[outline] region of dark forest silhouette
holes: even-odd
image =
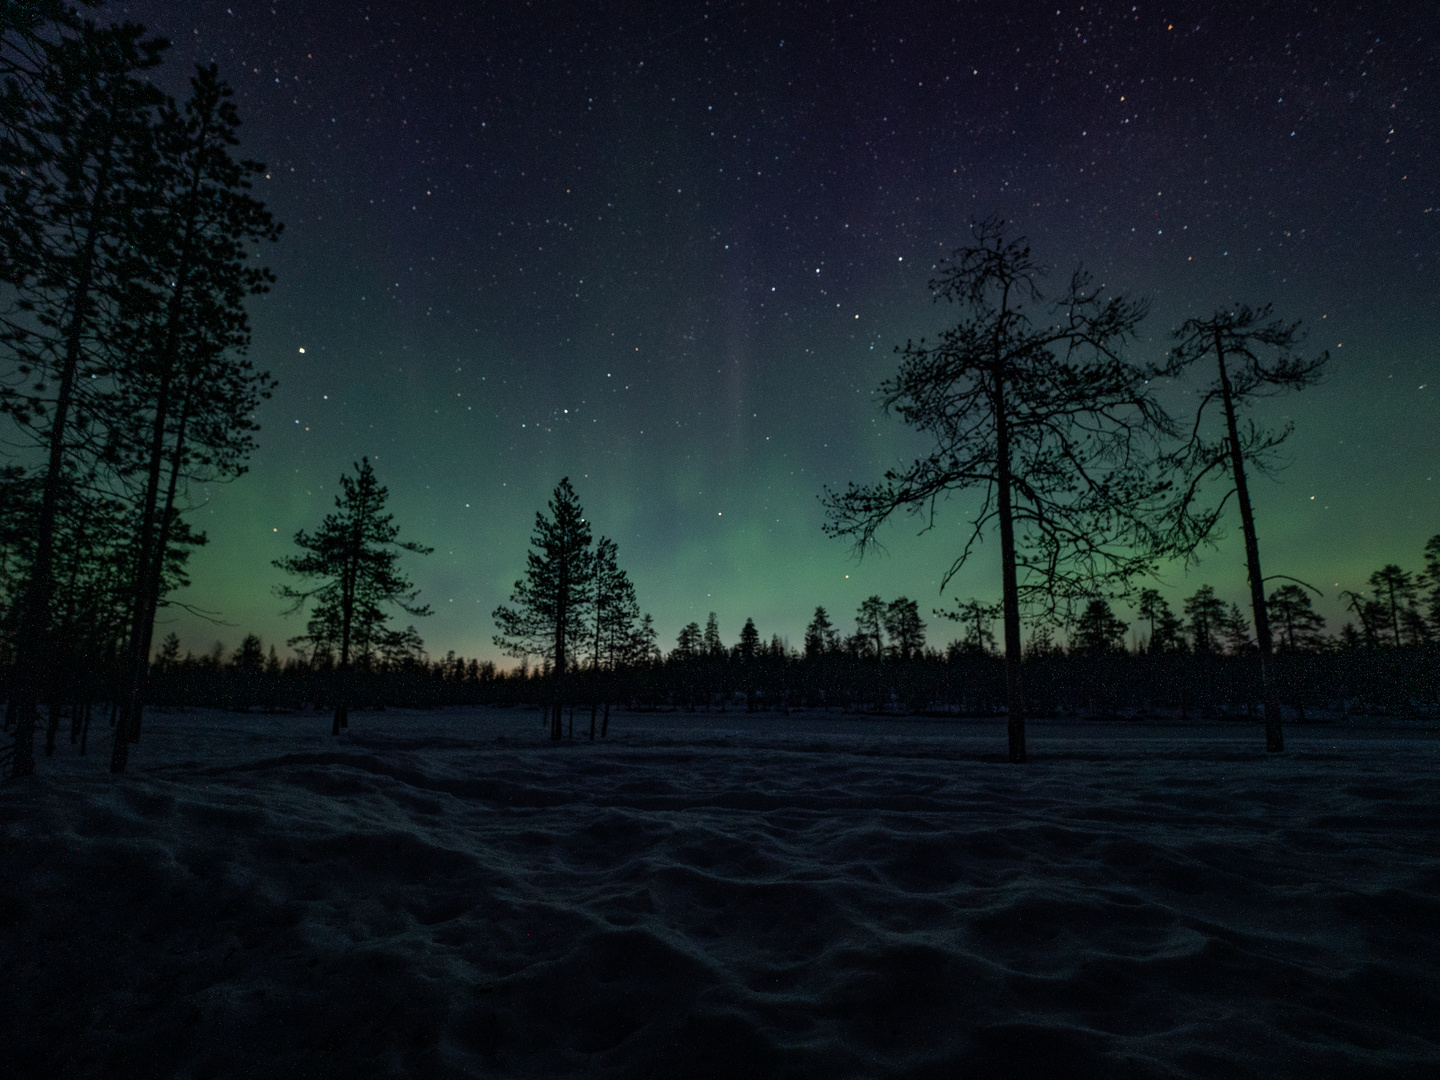
[[[914,600],[871,597],[854,612],[852,633],[842,633],[824,607],[816,609],[799,649],[747,622],[732,645],[724,646],[713,614],[709,645],[694,622],[681,629],[673,648],[663,655],[641,621],[624,657],[602,651],[598,665],[588,645],[573,653],[564,682],[557,681],[549,658],[508,671],[452,654],[434,661],[415,651],[387,657],[375,650],[357,659],[349,682],[343,682],[334,654],[321,651],[285,660],[251,634],[228,659],[219,645],[210,654],[182,656],[173,634],[163,646],[152,671],[153,704],[270,711],[323,710],[344,698],[356,708],[474,706],[542,706],[546,729],[557,739],[556,710],[594,710],[617,704],[631,710],[696,712],[808,710],[870,716],[998,717],[1006,715],[1006,666],[990,632],[999,605],[980,605],[963,638],[938,649],[927,644],[923,620],[875,621],[874,610],[914,612]],[[1265,693],[1254,636],[1244,613],[1205,584],[1183,602],[1181,616],[1153,593],[1138,625],[1127,625],[1101,597],[1088,601],[1063,645],[1042,625],[1025,646],[1021,665],[1031,717],[1060,716],[1261,720]],[[1440,546],[1438,535],[1425,547],[1426,570],[1418,573],[1390,565],[1374,572],[1365,592],[1352,594],[1361,617],[1328,636],[1304,589],[1282,584],[1266,598],[1277,636],[1271,674],[1275,695],[1294,723],[1360,713],[1412,718],[1440,708]]]
[[[162,94],[149,78],[169,46],[134,24],[101,26],[65,6],[4,3],[3,93],[0,97],[0,349],[5,359],[0,401],[14,455],[0,476],[5,522],[0,556],[8,725],[16,731],[10,768],[18,776],[34,771],[33,736],[41,703],[57,708],[85,711],[99,693],[119,704],[110,768],[121,772],[140,728],[156,612],[183,583],[188,552],[206,540],[183,520],[188,484],[238,477],[254,447],[255,409],[275,385],[244,358],[250,335],[244,301],[268,289],[272,275],[252,260],[257,243],[277,239],[281,228],[248,190],[263,164],[232,157],[240,120],[215,67],[198,68],[183,105]]]

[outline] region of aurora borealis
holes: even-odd
[[[1099,279],[1154,301],[1135,359],[1159,358],[1171,326],[1233,300],[1266,303],[1309,327],[1311,351],[1332,350],[1325,385],[1276,402],[1260,419],[1295,422],[1285,471],[1253,485],[1266,569],[1319,584],[1334,629],[1342,616],[1333,584],[1356,589],[1383,562],[1418,567],[1424,540],[1439,531],[1440,105],[1434,24],[1421,5],[1366,3],[1338,15],[1312,5],[855,3],[380,5],[203,0],[111,6],[176,43],[159,77],[177,94],[192,60],[215,60],[236,90],[246,153],[270,165],[261,195],[287,228],[266,259],[278,276],[273,293],[252,306],[255,360],[279,378],[249,475],[197,496],[191,519],[210,534],[182,600],[229,623],[218,628],[186,613],[156,627],[198,652],[253,630],[277,645],[300,628],[270,591],[282,575],[270,565],[330,509],[337,475],[363,454],[373,458],[404,536],[437,549],[406,564],[436,614],[418,627],[430,652],[494,658],[490,615],[521,571],[532,520],[561,476],[569,475],[598,534],[611,536],[667,649],[680,626],[716,610],[727,643],[747,618],[796,644],[817,603],[846,628],[864,596],[906,594],[930,608],[999,592],[994,546],[937,595],[966,511],[957,500],[928,535],[901,521],[883,535],[888,554],[858,562],[822,533],[821,487],[872,478],[916,447],[899,423],[876,412],[872,390],[894,369],[893,347],[946,321],[925,286],[936,261],[963,242],[971,215],[997,213],[1016,223],[1061,276],[1082,260]],[[1229,600],[1244,595],[1244,564],[1234,530],[1196,569],[1165,578],[1172,599],[1208,582]],[[949,640],[951,627],[931,618],[930,642]]]

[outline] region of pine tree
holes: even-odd
[[[1137,613],[1150,624],[1150,634],[1147,649],[1152,654],[1168,651],[1183,647],[1182,624],[1161,594],[1153,588],[1146,588],[1141,590],[1138,596]]]
[[[1103,655],[1124,651],[1124,636],[1129,626],[1115,615],[1108,601],[1100,597],[1090,599],[1076,623],[1073,648],[1077,652],[1093,655]]]
[[[567,675],[586,635],[594,572],[591,531],[567,476],[557,485],[549,504],[550,516],[537,512],[525,577],[516,582],[508,605],[497,606],[492,616],[499,631],[493,641],[508,655],[524,658],[539,656],[550,662],[552,685],[551,739],[562,738],[562,713]]]
[[[1280,647],[1289,650],[1313,648],[1320,642],[1326,619],[1314,611],[1312,602],[1307,592],[1298,584],[1287,584],[1279,587],[1268,597],[1267,604],[1271,626],[1277,632]]]
[[[962,649],[983,653],[991,653],[997,644],[990,628],[993,622],[1003,612],[1000,604],[984,604],[974,598],[962,604],[957,598],[955,610],[935,611],[936,615],[960,623],[964,630],[959,645]]]
[[[1370,576],[1369,583],[1386,627],[1396,647],[1403,643],[1402,627],[1409,624],[1406,614],[1413,609],[1418,599],[1418,587],[1413,574],[1394,564],[1388,564]]]
[[[805,632],[804,646],[806,658],[812,660],[833,652],[838,648],[838,633],[833,627],[824,606],[817,606],[811,622]]]
[[[294,541],[303,553],[275,560],[274,565],[306,583],[301,588],[284,583],[276,588],[277,595],[291,602],[287,615],[312,605],[306,633],[291,639],[290,644],[308,643],[313,653],[323,649],[338,649],[337,690],[331,735],[347,726],[353,657],[382,649],[397,639],[408,651],[416,640],[413,627],[397,632],[387,626],[393,608],[416,617],[430,614],[429,606],[416,604],[418,592],[398,568],[401,551],[427,555],[434,549],[398,540],[399,530],[385,509],[388,490],[379,484],[367,457],[360,460],[354,478],[342,473],[335,512],[327,515],[315,533],[297,532]]]
[[[1183,608],[1188,621],[1188,628],[1195,653],[1206,654],[1217,652],[1222,639],[1226,610],[1225,603],[1216,596],[1213,587],[1204,584],[1190,597],[1184,601]]]
[[[1424,551],[1425,568],[1421,584],[1424,591],[1425,612],[1431,635],[1440,636],[1440,533],[1427,540]]]
[[[36,66],[27,108],[6,107],[0,178],[0,267],[17,300],[0,323],[0,342],[20,381],[0,391],[0,407],[12,418],[22,438],[44,456],[32,552],[17,631],[13,689],[7,708],[17,722],[13,774],[32,774],[34,717],[53,659],[48,620],[55,588],[56,537],[63,487],[77,474],[86,475],[98,457],[108,414],[104,398],[112,372],[107,343],[126,290],[138,275],[134,245],[137,214],[154,196],[145,182],[152,149],[150,129],[161,95],[143,74],[159,63],[167,42],[143,39],[144,28],[132,25],[104,28],[71,19],[66,33],[32,37]]]
[[[917,603],[902,596],[890,602],[885,608],[884,624],[893,652],[897,659],[904,661],[920,655],[924,648],[926,624],[919,617]]]
[[[752,660],[758,655],[759,647],[759,635],[752,618],[747,618],[741,632],[737,648],[737,655],[743,662]]]
[[[1213,474],[1227,476],[1229,485],[1213,511],[1195,516],[1209,528],[1232,492],[1241,516],[1264,702],[1267,751],[1280,752],[1284,747],[1280,700],[1270,672],[1273,643],[1265,601],[1257,532],[1246,467],[1265,468],[1268,457],[1291,434],[1292,426],[1268,432],[1249,420],[1242,430],[1239,414],[1255,400],[1312,385],[1320,380],[1328,352],[1307,360],[1296,352],[1303,341],[1298,324],[1273,319],[1270,305],[1256,310],[1243,305],[1214,313],[1209,319],[1188,319],[1173,335],[1175,343],[1166,362],[1155,370],[1158,376],[1176,377],[1209,360],[1215,362],[1216,377],[1199,396],[1191,439],[1171,460],[1188,475],[1188,490],[1180,505],[1182,514],[1188,515],[1203,482]],[[1218,403],[1222,432],[1217,438],[1205,435],[1207,412]]]
[[[938,504],[953,493],[978,489],[982,497],[963,546],[942,578],[942,590],[993,526],[999,532],[1007,682],[1009,757],[1016,763],[1025,761],[1024,698],[1021,683],[1021,602],[1050,617],[1095,593],[1153,571],[1159,558],[1175,556],[1193,537],[1157,528],[1171,486],[1157,470],[1158,439],[1173,430],[1166,415],[1150,395],[1145,372],[1120,355],[1147,308],[1122,297],[1105,298],[1079,270],[1054,303],[1046,302],[1027,241],[1008,237],[1001,221],[991,219],[973,226],[974,242],[945,263],[931,284],[935,295],[960,304],[966,313],[933,344],[907,342],[898,374],[882,386],[883,405],[933,441],[933,449],[908,467],[889,470],[881,483],[826,492],[829,535],[851,538],[862,552],[873,545],[877,528],[898,510],[919,516],[931,527]]]
[[[872,595],[864,600],[857,610],[856,619],[856,636],[865,642],[864,651],[877,657],[884,655],[884,640],[883,635],[885,620],[886,606],[880,595]]]
[[[671,655],[673,659],[682,661],[694,658],[699,655],[703,645],[702,631],[697,623],[693,621],[681,629],[677,637],[677,644]]]
[[[708,615],[703,638],[703,646],[705,655],[711,658],[723,657],[725,649],[719,633],[717,614],[712,611]]]
[[[1226,648],[1231,655],[1242,655],[1254,648],[1255,644],[1250,634],[1250,625],[1239,605],[1232,603],[1226,608],[1220,623],[1220,632]]]
[[[250,341],[244,298],[266,292],[274,276],[248,259],[250,244],[278,239],[280,229],[262,203],[247,194],[263,164],[232,158],[240,122],[228,89],[212,65],[197,69],[184,109],[167,100],[156,125],[152,185],[160,197],[142,213],[139,250],[150,271],[145,287],[134,286],[128,295],[124,337],[131,360],[118,394],[135,429],[124,450],[128,466],[142,478],[136,529],[136,562],[130,634],[130,674],[112,768],[124,769],[125,741],[138,741],[143,704],[141,697],[161,592],[163,561],[173,538],[177,493],[185,476],[198,471],[206,480],[241,474],[253,444],[254,408],[269,395],[274,383],[240,356]]]

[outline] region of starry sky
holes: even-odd
[[[278,284],[252,307],[254,358],[279,379],[248,475],[195,493],[192,519],[210,534],[184,599],[229,624],[219,627],[179,613],[159,627],[198,651],[253,631],[278,644],[302,628],[281,616],[272,561],[331,509],[338,475],[363,454],[373,459],[404,536],[436,547],[406,564],[436,614],[419,626],[429,652],[496,658],[490,613],[522,571],[532,520],[561,476],[570,476],[597,534],[612,536],[667,649],[682,625],[716,610],[727,642],[747,617],[796,646],[817,603],[847,629],[863,597],[910,595],[925,613],[954,596],[998,599],[998,544],[989,544],[940,598],[939,580],[963,531],[966,503],[956,500],[930,533],[903,519],[882,534],[886,552],[860,561],[821,532],[823,486],[870,479],[924,447],[876,406],[875,387],[895,369],[894,346],[939,329],[951,316],[926,288],[936,262],[964,242],[972,216],[998,213],[1016,224],[1061,280],[1081,261],[1102,281],[1153,301],[1134,359],[1158,359],[1174,325],[1238,299],[1302,320],[1333,360],[1325,385],[1267,404],[1259,418],[1296,424],[1283,472],[1253,485],[1266,573],[1294,574],[1323,588],[1322,612],[1339,617],[1337,593],[1389,561],[1418,569],[1424,539],[1440,531],[1440,145],[1436,23],[1424,4],[849,2],[356,3],[352,0],[148,0],[109,7],[176,42],[159,80],[178,95],[193,60],[215,60],[237,93],[245,152],[270,166],[260,193],[287,228],[267,256]],[[1198,568],[1167,573],[1162,588],[1175,601],[1205,582],[1235,601],[1246,596],[1239,526]],[[932,644],[958,635],[930,618]]]

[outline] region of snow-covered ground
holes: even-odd
[[[107,774],[109,730],[97,727],[88,759],[64,744],[35,779],[0,785],[0,1068],[8,1076],[219,1077],[511,1076],[516,1077],[1437,1077],[1440,1059],[1440,732],[1422,725],[1290,726],[1285,755],[1266,757],[1258,724],[1031,723],[1029,765],[1005,765],[1003,723],[729,715],[616,715],[607,742],[551,745],[534,710],[358,713],[339,740],[321,715],[150,714],[126,777]]]

